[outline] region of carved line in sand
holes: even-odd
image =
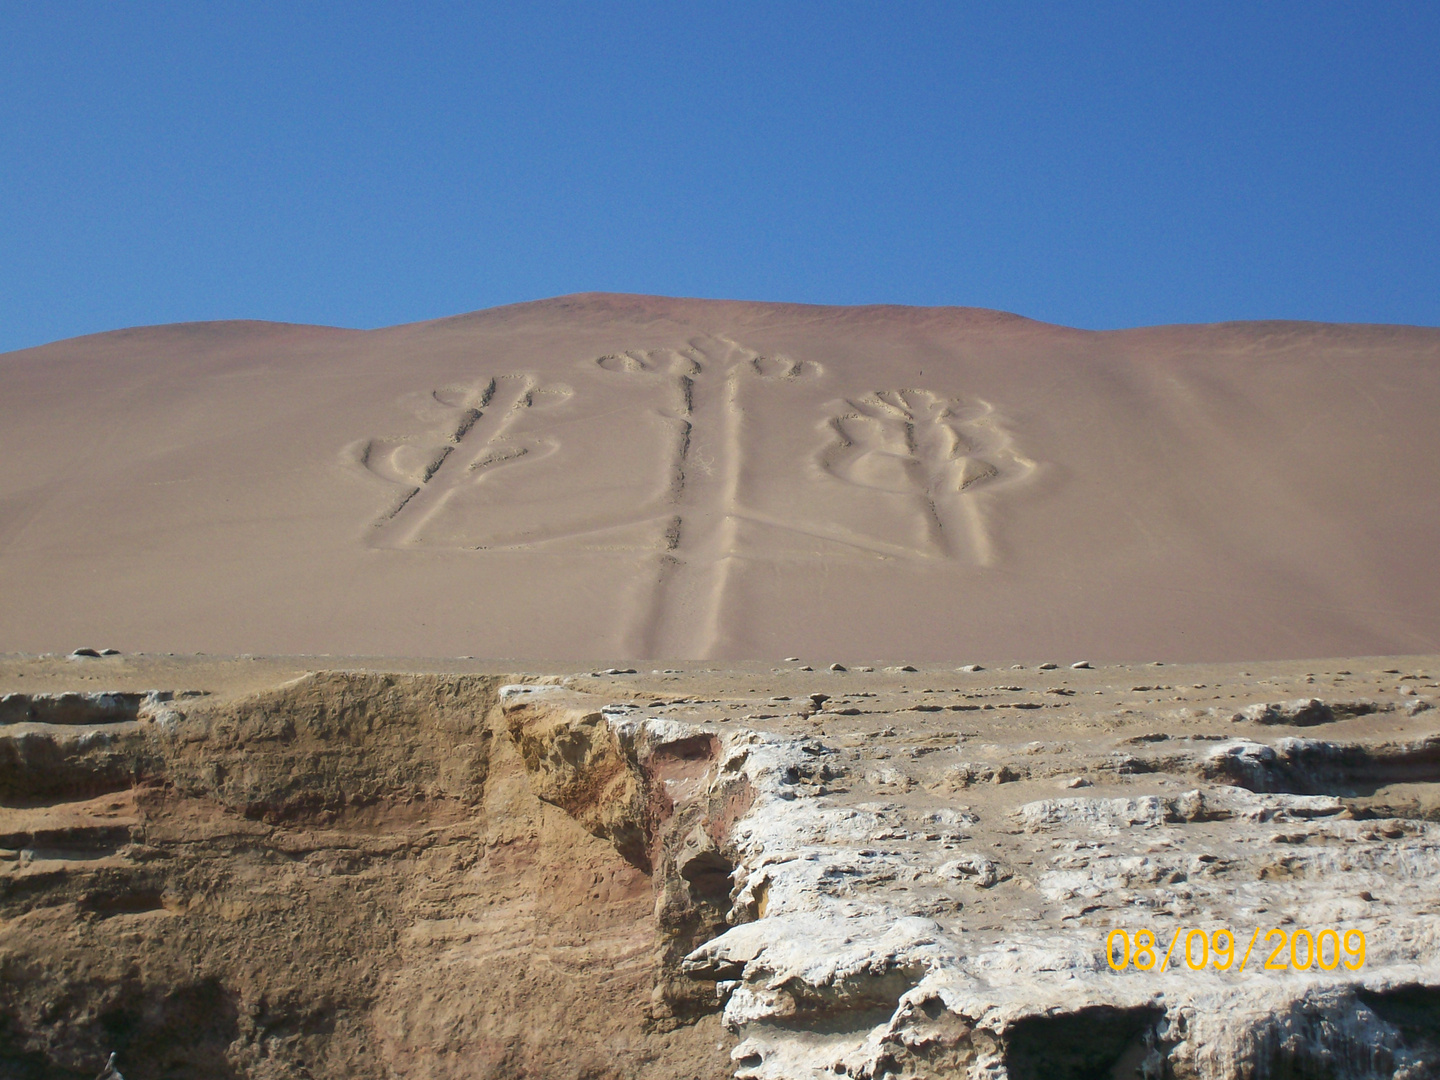
[[[376,547],[414,547],[422,541],[427,525],[444,512],[448,503],[463,486],[481,482],[490,472],[523,460],[538,460],[554,452],[559,444],[550,437],[512,434],[517,421],[531,411],[549,408],[569,399],[573,392],[567,385],[545,385],[531,375],[520,373],[496,377],[467,386],[451,387],[411,397],[405,402],[418,418],[434,425],[428,432],[412,438],[363,440],[348,449],[350,460],[374,474],[404,488],[398,500],[376,522]]]
[[[983,567],[993,564],[995,557],[983,497],[1034,472],[1037,464],[1020,453],[990,403],[978,399],[968,402],[917,388],[877,392],[845,402],[846,410],[826,423],[835,439],[819,456],[820,467],[828,474],[847,483],[899,497],[912,505],[924,521],[929,544],[910,550],[914,557],[958,558],[967,541],[974,560]]]
[[[811,482],[836,482],[881,495],[879,503],[858,504],[851,523],[801,508],[766,514],[745,497],[747,426],[788,388],[824,377],[820,364],[761,354],[726,337],[702,337],[682,349],[634,350],[603,356],[587,365],[590,379],[616,377],[635,383],[635,412],[617,417],[614,430],[622,434],[647,424],[663,433],[656,452],[643,459],[657,471],[648,487],[632,485],[613,508],[562,516],[548,525],[508,523],[504,502],[492,502],[459,528],[483,543],[455,542],[454,496],[484,484],[501,468],[530,468],[563,448],[557,424],[534,431],[537,411],[571,401],[573,390],[521,372],[415,397],[408,404],[432,429],[417,438],[367,440],[351,447],[351,461],[404,489],[396,503],[376,524],[373,543],[390,548],[446,547],[496,551],[618,550],[652,552],[655,562],[636,601],[627,648],[644,655],[707,656],[722,642],[725,598],[736,562],[753,554],[741,542],[741,525],[750,525],[844,547],[863,555],[914,560],[958,559],[967,551],[982,566],[994,559],[983,503],[989,493],[1034,471],[1034,463],[1019,454],[989,403],[948,398],[920,389],[881,391],[835,403],[822,426],[826,442],[813,457]],[[901,542],[875,534],[866,524],[875,506],[916,526],[900,530]],[[604,453],[605,447],[571,448],[571,454]]]
[[[744,508],[742,494],[747,414],[761,405],[752,396],[777,394],[783,387],[821,377],[824,369],[816,363],[760,354],[725,337],[693,339],[686,350],[632,351],[600,358],[595,364],[607,372],[660,380],[669,401],[662,413],[674,426],[675,437],[668,462],[665,503],[648,521],[662,530],[654,572],[637,603],[628,646],[641,655],[711,656],[723,637],[722,616],[730,576],[740,556],[739,523],[745,520],[802,532],[805,527],[769,521]]]

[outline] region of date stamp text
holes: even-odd
[[[1255,928],[1237,962],[1237,936],[1227,927],[1208,932],[1203,929],[1179,927],[1162,952],[1162,942],[1149,928],[1131,932],[1118,928],[1110,931],[1106,939],[1106,955],[1110,968],[1119,973],[1131,968],[1144,972],[1162,972],[1181,964],[1189,970],[1245,971],[1254,953],[1260,971],[1358,970],[1365,964],[1366,938],[1363,930]]]

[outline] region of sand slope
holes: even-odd
[[[1057,658],[1190,660],[1429,652],[1440,648],[1440,329],[1259,322],[1088,333],[977,309],[834,308],[593,294],[369,332],[236,321],[115,331],[0,356],[0,651],[66,650],[87,643],[137,650],[464,655],[534,659],[807,658],[816,663]]]

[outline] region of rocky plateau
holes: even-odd
[[[100,655],[0,657],[0,1080],[123,1077],[506,1078],[817,1080],[821,1077],[996,1080],[1421,1079],[1440,1075],[1440,720],[1436,656],[1245,664],[874,666],[793,659],[776,665],[511,673],[468,661],[392,662]]]

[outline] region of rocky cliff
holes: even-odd
[[[320,671],[261,690],[26,690],[0,700],[0,1077],[95,1077],[110,1056],[127,1080],[155,1077],[934,1078],[1418,1078],[1440,1075],[1440,965],[1436,964],[1440,757],[1425,671],[1370,665],[1363,673],[1292,665],[1262,678],[1235,669],[1089,669],[683,672],[519,676]],[[1157,940],[1150,971],[1139,954],[1141,930]],[[1232,934],[1231,963],[1211,954]]]

